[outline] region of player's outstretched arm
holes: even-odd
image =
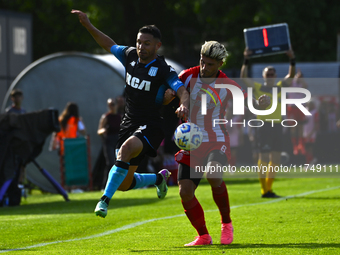
[[[289,49],[286,53],[287,56],[289,57],[290,63],[288,74],[285,76],[284,81],[286,85],[286,86],[290,86],[295,75],[296,70],[295,67],[295,55],[293,50],[291,49]]]
[[[296,75],[295,73],[294,79],[296,79],[298,83],[302,84],[303,89],[304,88],[307,88],[308,86],[308,84],[306,82],[300,69],[298,69]]]
[[[253,81],[248,77],[248,70],[249,56],[251,53],[251,51],[246,48],[244,51],[244,62],[241,68],[240,77],[243,82],[249,87],[253,87],[254,85]]]
[[[180,119],[187,120],[189,116],[189,101],[190,99],[189,94],[183,85],[177,90],[177,96],[179,97],[180,101],[180,105],[177,109],[176,111],[177,115]]]
[[[116,44],[111,38],[103,33],[91,24],[91,23],[86,14],[81,11],[77,10],[72,10],[71,13],[73,14],[77,14],[80,22],[88,31],[99,45],[104,49],[109,52],[110,52],[111,47]]]

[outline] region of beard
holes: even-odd
[[[208,72],[204,72],[200,71],[200,76],[203,78],[212,78],[214,75]]]

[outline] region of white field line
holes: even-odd
[[[108,235],[132,228],[151,222],[179,217],[185,216],[185,214],[180,214],[171,216],[164,217],[151,219],[126,225],[122,227],[108,231],[98,234],[85,237],[66,240],[43,243],[33,245],[20,248],[10,249],[4,250],[0,250],[0,253],[4,253],[6,252],[24,250],[41,247],[54,244],[64,243],[78,241],[91,239],[100,237]],[[231,206],[231,209],[239,208],[240,207],[260,205],[274,203],[291,198],[298,197],[306,196],[311,194],[338,189],[340,188],[340,186],[335,186],[337,187],[333,187],[325,189],[308,191],[300,194],[283,197],[281,198],[273,199],[263,202],[246,204]],[[215,209],[213,210],[207,210],[204,212],[211,212],[219,210]]]

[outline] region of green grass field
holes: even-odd
[[[197,190],[196,195],[205,211],[207,227],[214,241],[214,245],[197,247],[183,247],[185,243],[191,242],[196,237],[196,232],[184,214],[178,193],[178,187],[170,187],[167,197],[163,200],[156,198],[155,188],[142,189],[126,192],[117,192],[111,202],[108,216],[104,219],[95,216],[93,211],[101,192],[90,192],[79,194],[69,194],[71,202],[65,202],[60,195],[35,193],[22,202],[22,206],[0,208],[0,253],[9,254],[131,254],[340,254],[340,179],[314,179],[277,179],[274,184],[275,192],[290,197],[279,199],[261,199],[258,179],[234,179],[226,180],[232,208],[232,217],[234,228],[234,242],[228,246],[220,245],[220,216],[211,194],[210,186],[204,181]]]

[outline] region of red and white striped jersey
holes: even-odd
[[[183,71],[179,76],[180,79],[184,84],[190,95],[190,122],[196,123],[200,127],[203,134],[203,142],[225,142],[228,135],[227,129],[225,124],[216,124],[214,128],[213,119],[225,119],[226,108],[229,100],[232,99],[232,94],[229,90],[222,88],[223,89],[215,88],[215,84],[230,84],[236,86],[242,90],[245,99],[247,95],[245,91],[234,81],[230,79],[221,71],[218,72],[217,78],[212,84],[206,84],[201,81],[199,74],[200,67],[198,66]],[[206,115],[202,115],[201,110],[201,98],[202,94],[207,94],[207,111]]]

